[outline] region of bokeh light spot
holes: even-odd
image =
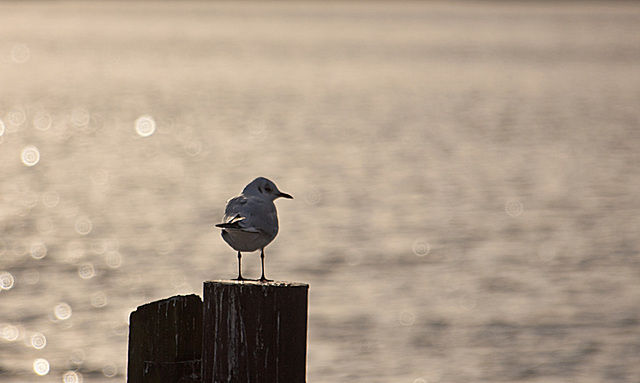
[[[41,349],[45,347],[47,342],[46,338],[43,334],[39,333],[34,333],[31,337],[31,338],[30,342],[32,347],[36,349]]]
[[[23,275],[23,279],[27,284],[32,285],[33,285],[39,282],[40,278],[40,274],[38,270],[36,269],[29,269],[25,271]]]
[[[47,249],[45,244],[41,242],[38,241],[36,242],[31,243],[30,247],[29,252],[32,258],[37,259],[41,259],[45,257],[47,253]]]
[[[78,273],[81,278],[85,279],[89,279],[95,276],[95,271],[94,267],[91,263],[87,262],[83,263],[78,266]]]
[[[24,148],[21,153],[21,157],[22,161],[25,165],[30,167],[35,165],[39,162],[40,158],[40,153],[36,147],[32,145],[31,145]]]
[[[89,234],[92,230],[92,224],[91,220],[87,217],[81,217],[76,221],[75,228],[76,232],[81,235],[85,235]]]
[[[100,169],[96,171],[91,175],[91,179],[95,185],[106,185],[109,179],[109,172],[103,169]]]
[[[16,126],[21,126],[26,120],[26,114],[25,110],[21,107],[15,107],[9,112],[8,117],[8,119],[11,125]]]
[[[398,319],[400,323],[404,326],[410,326],[414,324],[416,318],[414,313],[410,310],[404,310],[399,313]]]
[[[521,202],[517,200],[510,200],[505,203],[505,210],[508,215],[514,217],[521,215],[523,211],[523,206]]]
[[[7,271],[2,271],[4,272],[0,272],[0,290],[9,290],[14,287],[15,281],[14,277],[11,273]]]
[[[91,249],[97,254],[104,254],[106,250],[106,241],[103,239],[97,239],[91,242]]]
[[[186,284],[186,277],[182,274],[175,272],[171,274],[170,279],[171,283],[174,287],[178,287],[182,286]]]
[[[26,241],[20,241],[16,243],[15,242],[12,249],[11,250],[13,254],[16,258],[19,258],[24,256],[27,255],[28,251],[29,251],[29,247]]]
[[[42,111],[38,111],[40,112],[37,112],[33,119],[33,124],[36,129],[42,131],[48,130],[52,125],[52,119],[48,112]]]
[[[476,298],[473,295],[469,294],[464,294],[460,299],[459,303],[461,308],[465,310],[472,310],[476,308],[477,302]]]
[[[25,63],[29,60],[31,53],[30,49],[27,45],[19,43],[21,44],[14,44],[11,50],[11,60],[16,63],[20,64]]]
[[[113,330],[114,334],[121,336],[127,334],[129,326],[127,322],[122,322],[124,323],[120,323],[113,326]]]
[[[362,261],[363,257],[361,252],[359,250],[353,249],[349,249],[346,258],[347,265],[348,264],[351,266],[355,266],[359,265]]]
[[[105,241],[106,243],[105,251],[112,252],[114,252],[118,250],[119,248],[119,240],[116,238],[110,238]]]
[[[248,121],[247,128],[251,134],[255,135],[259,135],[265,132],[267,128],[267,123],[266,119],[260,118],[253,118]]]
[[[425,256],[429,253],[430,249],[430,244],[425,240],[419,239],[421,240],[416,240],[413,244],[413,251],[416,256],[420,256],[421,257]]]
[[[48,361],[47,360],[42,358],[39,358],[34,360],[33,364],[33,368],[34,372],[38,375],[43,376],[48,374],[50,370],[50,366]]]
[[[267,135],[267,131],[268,123],[266,119],[260,118],[255,118],[248,121],[247,128],[252,139],[259,142],[265,140]]]
[[[129,300],[135,303],[141,302],[145,300],[146,295],[144,290],[140,288],[131,288],[129,292]]]
[[[305,198],[305,202],[310,205],[314,205],[318,204],[321,200],[321,195],[320,190],[314,187],[308,189],[305,194],[304,196]]]
[[[230,152],[226,154],[226,159],[229,164],[233,166],[237,166],[241,165],[244,161],[244,154],[241,152],[233,151],[235,152]]]
[[[83,379],[82,375],[78,372],[74,371],[66,371],[63,375],[63,383],[82,383]]]
[[[65,320],[69,319],[72,315],[72,309],[70,305],[64,302],[61,302],[54,307],[54,315],[56,319],[61,320]]]
[[[60,201],[60,197],[58,193],[54,190],[49,190],[42,195],[42,200],[45,206],[52,208],[58,205]]]
[[[191,156],[196,156],[201,153],[202,147],[202,143],[199,141],[192,139],[191,139],[184,143],[184,149],[187,154]]]
[[[142,137],[147,137],[153,134],[156,129],[156,125],[155,121],[152,116],[147,115],[143,115],[136,120],[135,125],[135,129],[138,135]]]
[[[107,265],[109,267],[114,269],[120,267],[122,262],[122,258],[119,252],[115,251],[110,251],[112,252],[108,252],[105,256],[105,261]]]
[[[22,196],[22,205],[28,208],[32,208],[36,206],[38,201],[38,194],[30,190],[25,192]]]
[[[75,126],[79,128],[83,128],[88,126],[91,120],[91,116],[88,110],[82,108],[78,108],[74,110],[72,117],[72,121]]]
[[[84,361],[85,357],[84,351],[81,349],[75,349],[72,353],[70,359],[72,363],[76,364],[80,364]]]
[[[110,378],[116,376],[117,374],[117,366],[113,363],[109,363],[104,366],[102,371],[105,376]]]
[[[20,336],[20,329],[16,326],[9,324],[5,324],[1,326],[0,327],[0,337],[5,340],[8,341],[12,342],[18,340]]]
[[[76,262],[86,255],[85,243],[78,241],[70,241],[67,245],[66,257],[68,261]]]
[[[104,292],[97,292],[92,295],[91,299],[91,303],[93,307],[99,308],[103,307],[107,305],[107,298]]]

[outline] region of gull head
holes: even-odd
[[[262,177],[258,177],[246,186],[242,192],[245,195],[258,196],[262,196],[272,201],[280,197],[291,199],[294,198],[290,195],[280,191],[275,184],[270,180],[266,178]]]

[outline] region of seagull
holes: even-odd
[[[274,183],[265,177],[258,177],[246,186],[240,194],[227,202],[222,223],[214,225],[222,229],[221,235],[225,242],[238,252],[238,276],[235,280],[244,280],[241,271],[241,252],[251,252],[261,249],[262,274],[259,281],[264,282],[270,281],[265,277],[264,266],[264,249],[277,235],[279,228],[276,208],[273,201],[281,197],[289,199],[294,199],[291,195],[280,191]]]

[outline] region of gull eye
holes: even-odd
[[[266,188],[265,186],[265,190],[270,193],[272,190],[268,185]]]

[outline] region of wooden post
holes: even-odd
[[[202,302],[198,296],[194,295],[187,296],[177,296],[140,306],[130,316],[129,342],[128,383],[155,383],[176,382],[183,383],[200,381],[201,363],[202,317]]]
[[[202,383],[306,383],[306,353],[308,284],[278,282],[238,281],[205,281],[203,299]]]

